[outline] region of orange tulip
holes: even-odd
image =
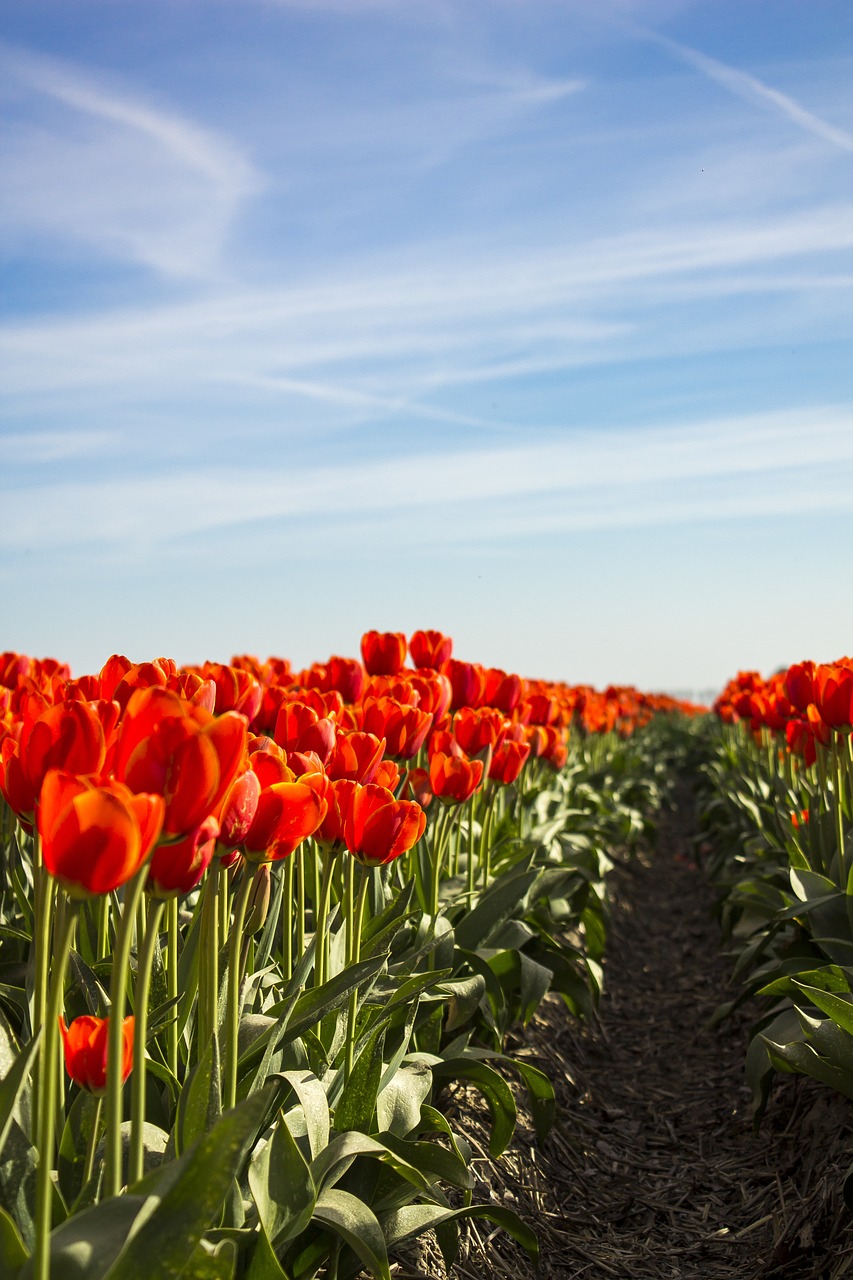
[[[407,647],[406,636],[401,633],[381,633],[377,631],[369,631],[362,636],[361,647],[365,669],[369,675],[397,675],[404,666]]]
[[[506,739],[495,748],[489,771],[489,778],[505,785],[515,782],[530,754],[530,744]]]
[[[392,792],[374,784],[369,784],[363,787],[356,786],[344,822],[344,837],[347,849],[358,861],[368,866],[382,865],[395,859],[413,847],[422,836],[426,823],[426,814],[416,802],[396,800]]]
[[[126,883],[144,863],[160,834],[164,816],[164,801],[159,795],[136,794],[118,781],[101,782],[58,770],[49,770],[42,785],[37,815],[45,868],[74,896],[108,893]]]
[[[41,698],[30,697],[25,701],[23,724],[19,743],[11,738],[4,739],[0,769],[0,789],[13,811],[26,820],[31,819],[44,778],[49,769],[60,769],[79,774],[97,774],[105,762],[107,735],[113,732],[119,709],[113,702],[93,703],[76,700],[45,707]]]
[[[165,689],[149,688],[136,691],[130,698],[119,733],[114,765],[116,777],[135,791],[146,791],[162,795],[166,803],[164,833],[169,835],[185,834],[195,829],[211,814],[216,814],[243,763],[247,745],[246,719],[235,711],[216,717]]]
[[[432,793],[441,801],[448,803],[462,803],[468,800],[478,789],[482,781],[484,769],[483,760],[470,761],[464,758],[438,752],[430,758],[429,777]]]
[[[72,1081],[88,1092],[97,1095],[103,1095],[106,1087],[109,1018],[103,1019],[87,1015],[74,1019],[68,1027],[60,1016],[59,1024],[63,1042],[66,1070]],[[131,1072],[133,1056],[135,1021],[133,1015],[124,1019],[122,1025],[122,1082],[126,1081]]]
[[[437,670],[450,659],[452,651],[452,639],[436,629],[435,630],[415,631],[410,638],[409,646],[413,662],[417,668],[429,668]]]
[[[404,705],[388,696],[369,700],[364,704],[362,718],[364,730],[386,740],[386,751],[389,756],[406,759],[411,759],[417,754],[432,726],[432,716],[428,713],[420,711],[417,707]]]
[[[177,841],[158,845],[152,853],[146,884],[146,891],[158,898],[189,893],[202,879],[214,855],[220,830],[219,822],[211,815],[194,830]]]
[[[312,774],[297,780],[275,782],[261,791],[254,819],[243,841],[246,857],[255,862],[277,861],[289,855],[298,844],[317,831],[326,815],[327,803],[318,789],[306,781]]]

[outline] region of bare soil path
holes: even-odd
[[[787,1078],[777,1087],[758,1137],[753,1132],[743,1064],[750,1015],[746,1014],[707,1030],[707,1020],[726,995],[732,961],[721,955],[719,930],[712,916],[713,894],[692,862],[684,820],[667,814],[661,824],[658,853],[614,870],[614,908],[599,1026],[578,1026],[559,1001],[551,997],[517,1049],[548,1071],[557,1090],[561,1116],[549,1140],[537,1150],[531,1131],[522,1128],[509,1154],[495,1164],[485,1157],[487,1138],[475,1093],[451,1098],[449,1115],[482,1154],[476,1200],[491,1198],[515,1209],[537,1229],[543,1254],[537,1271],[508,1237],[478,1223],[464,1241],[455,1274],[473,1280],[503,1276],[572,1280],[836,1280],[853,1273],[853,1226],[840,1194],[840,1180],[853,1160],[853,1105],[805,1078]],[[416,1263],[396,1265],[400,1278],[443,1275],[439,1254],[426,1244]]]

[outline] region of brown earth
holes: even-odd
[[[719,930],[712,916],[713,894],[692,862],[685,824],[676,814],[663,817],[656,855],[616,866],[612,882],[614,904],[599,1025],[578,1025],[552,996],[512,1049],[547,1071],[557,1091],[560,1118],[541,1148],[523,1120],[511,1149],[496,1163],[487,1159],[487,1115],[477,1092],[459,1087],[445,1094],[444,1110],[477,1152],[475,1202],[490,1200],[511,1207],[536,1229],[542,1250],[538,1269],[505,1233],[480,1220],[463,1228],[460,1255],[452,1274],[466,1280],[539,1277],[548,1280],[832,1280],[853,1274],[853,1221],[841,1198],[840,1182],[853,1161],[853,1105],[807,1078],[786,1076],[775,1090],[758,1136],[754,1134],[743,1063],[751,1015],[747,1011],[709,1030],[706,1023],[727,992],[732,961],[721,954]],[[445,1276],[437,1247],[425,1239],[416,1255],[392,1266],[399,1280]]]

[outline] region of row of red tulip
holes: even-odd
[[[763,728],[785,735],[789,749],[809,765],[815,762],[818,744],[828,748],[834,732],[853,733],[853,658],[842,657],[829,664],[820,664],[810,661],[795,663],[765,679],[756,671],[741,671],[729,682],[714,704],[714,709],[723,722],[747,721],[755,735]]]

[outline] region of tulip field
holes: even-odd
[[[531,679],[454,658],[446,635],[367,632],[359,659],[336,656],[298,672],[285,659],[242,656],[192,667],[112,656],[99,673],[74,677],[61,662],[5,652],[0,667],[0,1276],[124,1280],[390,1277],[395,1257],[429,1232],[449,1270],[469,1223],[485,1222],[537,1259],[535,1226],[511,1206],[476,1197],[472,1147],[442,1106],[447,1088],[460,1083],[481,1096],[488,1119],[488,1157],[497,1161],[514,1140],[520,1098],[543,1146],[555,1121],[555,1081],[514,1048],[552,992],[573,1019],[594,1019],[604,978],[612,862],[654,848],[656,818],[679,780],[696,796],[698,857],[718,896],[723,939],[734,954],[735,992],[720,992],[719,1018],[747,1002],[758,1010],[744,1066],[759,1119],[779,1073],[802,1073],[853,1099],[853,663],[799,664],[769,679],[743,672],[727,686],[712,711],[627,687],[593,688]]]

